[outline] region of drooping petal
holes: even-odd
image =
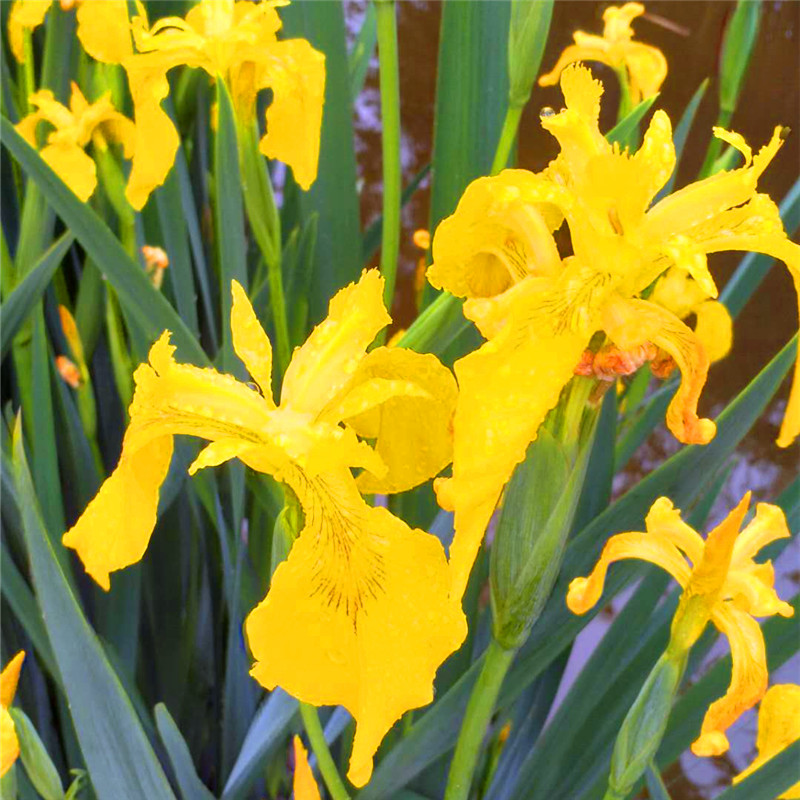
[[[752,563],[738,569],[732,569],[726,580],[725,589],[725,595],[734,601],[738,607],[756,617],[779,615],[791,618],[794,614],[794,608],[788,603],[780,599],[774,587],[775,581],[774,569],[771,561],[757,564]]]
[[[11,49],[18,63],[24,63],[25,59],[24,44],[24,33],[26,29],[31,31],[42,24],[48,10],[52,4],[52,0],[15,0],[10,11],[7,24],[7,33]]]
[[[450,597],[446,557],[436,537],[410,528],[383,508],[366,506],[349,472],[330,473],[310,480],[297,470],[288,470],[281,478],[291,485],[303,507],[306,522],[286,561],[276,569],[268,595],[247,618],[244,628],[255,663],[251,674],[268,690],[278,685],[301,700],[318,705],[344,705],[357,721],[348,777],[358,787],[369,781],[374,753],[387,731],[404,712],[432,701],[432,681],[439,664],[462,643],[467,627],[458,602]]]
[[[56,144],[50,144],[43,148],[40,153],[42,158],[77,196],[82,202],[86,202],[92,195],[97,183],[95,162],[74,142],[64,140]]]
[[[0,779],[4,776],[15,762],[19,755],[19,744],[14,723],[9,711],[4,707],[0,707]]]
[[[575,614],[584,614],[595,605],[601,597],[608,568],[612,563],[624,559],[635,559],[647,561],[660,567],[669,573],[681,586],[685,586],[690,578],[690,568],[677,548],[668,538],[655,533],[626,532],[612,536],[606,543],[594,568],[588,577],[579,577],[572,580],[569,586],[566,601],[569,608]]]
[[[696,316],[695,334],[703,346],[711,364],[727,356],[731,349],[733,337],[733,327],[731,315],[726,306],[721,302],[710,300],[696,306],[693,310]]]
[[[381,347],[368,354],[359,365],[351,383],[326,414],[349,425],[364,438],[375,439],[375,449],[389,470],[381,480],[369,473],[362,473],[356,482],[363,493],[393,493],[410,489],[438,473],[452,458],[452,422],[458,393],[453,375],[434,356],[403,349]]]
[[[607,43],[600,37],[589,34],[582,34],[581,43],[567,46],[562,52],[552,70],[539,78],[538,84],[543,87],[556,85],[563,72],[569,65],[577,62],[590,61],[602,63],[612,67],[619,66],[614,58]]]
[[[183,63],[181,55],[155,53],[131,56],[125,63],[135,110],[136,140],[131,171],[126,189],[126,197],[135,210],[141,210],[152,191],[163,183],[173,164],[179,144],[179,136],[171,120],[160,104],[169,95],[169,85],[166,72],[173,66]]]
[[[308,761],[308,755],[299,736],[295,735],[293,739],[293,745],[295,764],[293,779],[294,800],[321,800],[319,789]]]
[[[25,657],[25,651],[19,651],[7,664],[0,674],[0,706],[6,707],[10,707],[15,696],[21,670]]]
[[[350,380],[364,356],[367,347],[381,329],[391,322],[383,302],[383,280],[378,270],[364,270],[359,281],[351,284],[338,292],[330,302],[327,318],[314,329],[304,344],[295,351],[284,377],[281,398],[281,407],[318,414]]]
[[[758,756],[746,769],[732,779],[735,785],[754,772],[800,738],[800,686],[792,684],[778,684],[769,688],[761,702],[759,710],[757,742]],[[781,794],[778,800],[800,800],[800,781],[792,787]]]
[[[231,312],[231,324],[234,350],[260,388],[265,400],[270,407],[274,407],[271,382],[272,374],[272,350],[270,341],[262,327],[242,286],[236,281],[232,281],[232,290],[233,298]]]
[[[716,426],[711,420],[699,418],[696,410],[699,397],[706,380],[709,360],[698,337],[672,313],[650,302],[636,299],[612,301],[608,304],[603,328],[621,349],[628,350],[649,341],[666,351],[673,357],[681,372],[681,384],[668,409],[666,419],[668,427],[680,442],[705,445],[716,433]]]
[[[62,541],[65,546],[76,550],[88,574],[107,592],[110,588],[109,573],[141,561],[155,525],[160,487],[166,477],[172,455],[173,445],[171,436],[161,436],[132,451],[125,441],[119,463],[73,527],[64,534]]]
[[[731,683],[725,695],[711,704],[704,718],[700,735],[691,746],[692,752],[699,756],[720,755],[728,750],[729,744],[725,732],[739,717],[742,713],[755,705],[763,696],[767,688],[768,675],[764,639],[759,624],[752,616],[729,603],[715,607],[712,619],[717,628],[728,638],[732,659],[732,676]]]
[[[524,457],[546,415],[556,404],[589,340],[589,336],[567,331],[560,335],[536,337],[523,326],[509,325],[498,337],[456,362],[455,368],[459,389],[454,425],[453,479],[436,483],[440,504],[455,510],[455,533],[450,553],[454,595],[460,597],[464,590],[487,525],[498,499],[514,468]]]
[[[269,49],[267,74],[269,84],[273,91],[273,99],[266,113],[267,132],[260,144],[260,149],[267,157],[277,159],[291,166],[296,182],[307,191],[316,178],[319,158],[321,127],[325,88],[325,55],[313,48],[306,39],[292,39],[275,42]]]
[[[95,60],[107,63],[118,64],[133,53],[130,25],[126,0],[82,0],[77,9],[76,15],[78,27],[77,35],[85,51]]]
[[[659,48],[638,42],[629,42],[621,48],[624,60],[630,79],[630,90],[633,102],[637,103],[658,93],[667,75],[668,69],[666,57]]]

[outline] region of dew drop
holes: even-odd
[[[546,118],[554,116],[556,112],[552,107],[544,107],[539,111],[540,118]]]

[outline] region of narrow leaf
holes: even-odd
[[[167,708],[162,702],[155,706],[155,717],[159,735],[166,749],[175,774],[178,785],[184,800],[213,800],[213,796],[197,775],[189,749],[178,728]]]

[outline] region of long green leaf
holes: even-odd
[[[18,423],[15,431],[14,454],[17,488],[35,587],[47,630],[62,679],[80,744],[98,800],[175,800],[166,778],[129,700],[69,587],[59,566],[43,525],[23,446],[20,428]]]
[[[49,203],[113,286],[120,300],[132,318],[136,320],[149,339],[154,340],[166,329],[170,330],[182,356],[204,366],[207,362],[206,355],[180,317],[163,296],[152,284],[141,267],[131,258],[107,226],[87,204],[82,203],[41,158],[37,152],[19,135],[7,119],[1,118],[0,123],[3,144],[41,191]]]
[[[470,2],[466,0],[450,0],[443,4],[437,71],[436,104],[435,108],[431,200],[429,229],[433,232],[443,218],[451,214],[467,185],[477,177],[489,174],[502,127],[508,96],[507,54],[511,3],[504,0],[493,2]],[[425,306],[435,298],[436,291],[428,284],[425,290]]]
[[[51,279],[70,247],[75,238],[67,231],[59,237],[41,257],[36,264],[24,278],[14,289],[2,306],[2,326],[0,326],[0,357],[4,358],[8,352],[14,336],[27,316],[32,310],[36,302],[41,298]]]
[[[213,800],[213,795],[198,777],[187,745],[167,708],[162,702],[155,706],[155,717],[159,735],[168,753],[183,800]]]
[[[629,141],[629,138],[633,133],[638,131],[638,127],[640,122],[658,98],[657,94],[642,101],[638,104],[606,134],[606,139],[613,144],[618,143],[622,145]]]
[[[362,267],[359,202],[356,187],[356,167],[350,84],[347,59],[344,14],[342,4],[337,2],[300,2],[281,10],[287,35],[302,36],[326,56],[326,82],[318,176],[308,192],[300,192],[300,206],[305,220],[313,213],[318,213],[317,245],[314,252],[314,276],[311,284],[309,320],[314,325],[325,315],[330,297],[341,287],[357,279]]]

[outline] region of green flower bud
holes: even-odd
[[[28,777],[36,790],[44,800],[64,800],[64,791],[58,773],[30,719],[19,708],[11,708],[9,712],[13,720],[20,748],[20,758]]]
[[[671,658],[666,652],[657,661],[625,718],[616,740],[612,756],[608,787],[604,800],[623,800],[628,797],[639,779],[644,773],[660,746],[674,701],[686,666],[686,655]]]

